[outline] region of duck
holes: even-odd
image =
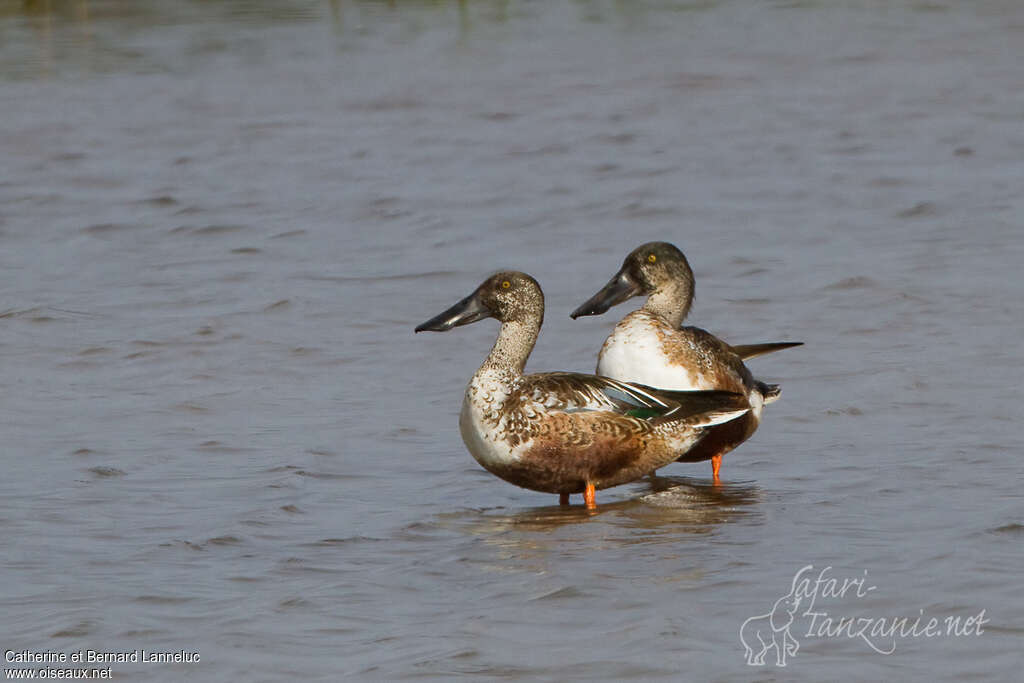
[[[544,317],[544,295],[538,282],[526,273],[503,270],[486,279],[469,295],[414,330],[442,332],[492,317],[502,324],[490,353],[470,380],[464,394],[459,420],[460,434],[471,455],[486,470],[509,483],[535,491],[558,494],[560,505],[569,505],[569,494],[582,493],[587,509],[596,509],[595,491],[635,481],[668,464],[699,441],[705,429],[735,419],[750,410],[744,394],[716,390],[689,392],[664,391],[607,377],[570,372],[523,373],[538,337]]]
[[[600,349],[596,371],[598,375],[626,382],[638,383],[664,390],[721,390],[744,394],[751,410],[736,419],[710,428],[698,443],[678,458],[681,463],[711,460],[713,483],[720,484],[720,470],[723,456],[751,437],[760,424],[763,406],[780,398],[780,386],[756,380],[743,361],[799,345],[803,342],[778,342],[731,346],[704,329],[682,325],[692,307],[695,280],[684,253],[669,242],[650,242],[637,247],[624,260],[620,269],[604,287],[570,314],[571,318],[601,314],[635,296],[646,296],[643,307],[629,313],[617,324]]]

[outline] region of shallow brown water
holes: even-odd
[[[0,379],[4,442],[0,464],[0,644],[5,650],[200,651],[200,664],[112,665],[121,680],[302,680],[452,678],[775,680],[1013,680],[1020,671],[1024,605],[1019,589],[1024,517],[1020,455],[1024,140],[1024,6],[1011,2],[495,2],[69,2],[0,4]],[[591,371],[603,336],[630,307],[573,323],[567,314],[607,280],[630,249],[651,238],[678,243],[696,269],[698,298],[690,320],[737,344],[798,338],[808,345],[750,362],[757,375],[784,387],[755,438],[725,459],[723,488],[710,487],[708,464],[671,466],[659,478],[600,493],[597,515],[503,483],[480,469],[461,445],[456,422],[463,388],[497,333],[490,321],[441,335],[412,335],[412,327],[464,296],[496,268],[526,269],[546,287],[548,317],[530,369]],[[745,620],[770,611],[804,565],[876,586],[864,596],[818,597],[816,610],[869,619],[987,615],[983,635],[897,638],[893,654],[881,655],[857,637],[810,635],[806,600],[791,631],[801,647],[785,666],[747,667],[739,631]]]

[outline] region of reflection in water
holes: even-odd
[[[500,509],[466,510],[437,515],[438,526],[458,529],[474,535],[493,536],[504,532],[543,533],[557,530],[563,527],[599,522],[611,528],[629,528],[631,533],[620,540],[624,545],[646,541],[640,536],[632,535],[635,530],[654,530],[668,527],[684,533],[709,533],[714,526],[739,516],[751,514],[752,510],[746,508],[757,503],[761,497],[761,489],[755,485],[728,484],[719,486],[699,483],[686,477],[648,477],[637,485],[646,488],[630,499],[600,504],[596,510],[588,510],[582,505],[534,507],[508,513]]]
[[[606,572],[620,572],[619,554],[635,552],[640,547],[663,547],[670,552],[676,552],[697,537],[713,534],[717,526],[753,514],[761,497],[761,489],[755,485],[730,484],[717,487],[683,477],[651,477],[634,485],[637,493],[628,499],[600,505],[591,512],[581,505],[526,508],[513,512],[498,508],[440,513],[431,526],[477,539],[465,552],[464,560],[479,565],[484,571],[548,573],[559,560],[568,556],[588,557],[596,565],[607,563]]]

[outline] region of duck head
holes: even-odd
[[[541,326],[544,310],[544,302],[542,290],[536,280],[525,273],[514,271],[503,271],[493,275],[476,288],[474,292],[443,312],[416,327],[414,332],[427,331],[446,331],[458,326],[469,324],[487,318],[494,318],[503,323],[521,323]]]
[[[650,242],[634,249],[625,259],[620,269],[602,289],[571,313],[573,319],[583,316],[602,314],[614,306],[636,296],[647,296],[664,300],[652,302],[670,318],[678,318],[677,325],[685,318],[693,299],[694,278],[686,257],[678,248],[668,242]]]

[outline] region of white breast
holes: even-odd
[[[507,444],[499,438],[503,431],[501,423],[495,425],[494,420],[498,416],[500,407],[506,398],[506,391],[500,380],[485,373],[478,373],[471,379],[465,394],[459,421],[461,435],[467,448],[476,460],[487,469],[491,465],[504,465],[519,459],[518,450],[510,450]]]
[[[605,342],[599,355],[597,373],[621,381],[645,384],[656,388],[687,391],[723,389],[715,381],[712,373],[705,374],[701,369],[714,361],[711,349],[702,343],[702,339],[686,330],[674,331],[659,327],[641,310],[629,315],[619,323]],[[764,404],[763,397],[756,389],[747,392],[751,413],[759,422]],[[680,357],[695,359],[690,363],[672,362],[662,340],[665,334],[671,335],[669,347]]]
[[[597,374],[623,381],[640,383],[659,388],[675,390],[695,390],[712,388],[702,375],[680,365],[670,363],[664,352],[658,331],[642,319],[638,320],[631,318],[620,323],[604,343],[598,358]]]

